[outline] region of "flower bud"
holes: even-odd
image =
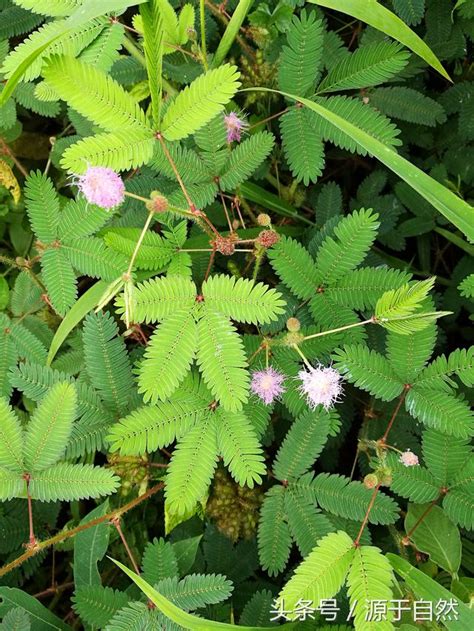
[[[146,204],[146,208],[151,212],[160,213],[165,213],[168,209],[168,201],[166,197],[165,197],[157,191],[153,191],[150,196],[150,200]]]
[[[377,476],[375,473],[371,473],[366,475],[363,481],[365,488],[369,489],[373,489],[378,485],[379,481]]]
[[[287,321],[286,324],[287,330],[290,332],[296,332],[300,331],[301,327],[301,323],[298,319],[294,317],[290,317]]]
[[[260,213],[257,217],[257,223],[258,225],[263,227],[267,227],[271,225],[271,219],[269,215],[265,213]]]

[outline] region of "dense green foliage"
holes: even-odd
[[[114,631],[285,627],[343,631],[472,629],[474,523],[472,437],[474,250],[474,66],[474,9],[472,0],[277,0],[0,0],[0,263],[0,630],[37,631],[76,629]],[[431,619],[417,617],[418,604],[432,607]]]

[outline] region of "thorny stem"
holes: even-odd
[[[301,340],[304,341],[316,338],[335,333],[350,329],[355,327],[362,326],[368,324],[375,323],[375,319],[373,317],[367,320],[344,326],[314,334],[306,336]]]
[[[80,525],[70,530],[63,531],[52,537],[44,541],[37,542],[35,548],[30,548],[23,554],[14,560],[0,568],[0,578],[4,576],[14,569],[18,567],[41,551],[76,535],[90,528],[106,522],[110,522],[114,517],[122,515],[134,508],[164,488],[164,483],[159,483],[144,493],[123,506],[95,519]]]
[[[205,22],[205,0],[200,0],[200,19],[201,41],[201,46],[202,62],[206,73],[208,69],[207,56],[206,29]]]
[[[115,516],[110,522],[116,529],[119,535],[131,562],[133,567],[136,574],[140,575],[140,570],[137,564],[134,556],[126,538],[121,527],[120,520],[120,516]]]
[[[375,503],[377,495],[381,485],[381,482],[379,482],[376,487],[375,487],[365,515],[357,536],[354,542],[354,547],[359,547],[361,538],[368,521],[371,511]]]

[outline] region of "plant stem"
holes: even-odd
[[[305,341],[316,338],[335,333],[350,329],[355,327],[362,326],[367,324],[374,323],[374,318],[370,318],[370,319],[352,324],[344,326],[314,334],[310,335],[304,337],[302,341]]]
[[[30,548],[23,554],[14,560],[0,568],[0,578],[4,576],[14,569],[18,567],[41,551],[76,535],[90,528],[112,520],[116,516],[122,515],[134,508],[164,488],[164,483],[159,483],[140,496],[139,496],[123,506],[95,519],[69,530],[64,531],[44,541],[37,542],[37,544],[34,548]]]
[[[379,442],[386,443],[387,438],[390,431],[396,418],[405,399],[407,393],[410,388],[410,385],[405,385],[403,392],[400,396],[391,418],[388,424],[384,434]]]
[[[126,191],[124,192],[125,196],[147,203],[150,201],[150,198],[146,198],[142,196]]]
[[[111,524],[115,527],[119,535],[134,569],[135,573],[139,575],[140,574],[140,570],[130,547],[124,534],[120,524],[120,517],[118,516],[111,520]]]
[[[205,23],[205,0],[200,0],[200,19],[201,41],[201,50],[203,66],[206,73],[208,69],[207,56],[206,32]]]
[[[438,502],[441,496],[440,496],[433,500],[428,506],[413,526],[406,535],[403,540],[404,543],[408,544],[410,539],[415,531],[424,520]]]
[[[191,199],[189,195],[182,179],[175,163],[168,149],[161,133],[157,133],[156,137],[159,141],[162,147],[164,153],[173,171],[191,212],[195,212],[197,210],[195,205]]]
[[[32,549],[37,546],[37,541],[34,532],[33,512],[32,505],[32,500],[30,492],[30,474],[25,474],[24,478],[26,482],[27,494],[28,513],[29,523],[29,545]]]
[[[354,546],[357,547],[360,545],[360,540],[362,536],[364,530],[368,522],[369,517],[372,509],[375,503],[377,495],[381,485],[380,481],[375,487],[365,515],[358,534],[354,542]]]
[[[9,156],[12,160],[15,165],[25,178],[29,177],[28,176],[28,172],[18,159],[14,155],[12,151],[3,138],[0,137],[0,144],[2,153]]]
[[[127,277],[130,277],[133,267],[134,263],[139,251],[146,233],[147,232],[152,220],[155,213],[152,210],[148,215],[147,219],[137,242],[130,261],[126,274]]]
[[[303,360],[303,361],[308,368],[312,369],[312,367],[310,363],[305,356],[298,346],[299,345],[294,344],[293,347],[301,357]]]

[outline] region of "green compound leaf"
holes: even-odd
[[[2,397],[0,399],[0,468],[20,473],[24,471],[23,464],[23,431],[19,420],[7,400]]]
[[[241,339],[236,330],[226,317],[209,309],[205,309],[202,317],[198,323],[198,329],[199,343],[197,353],[197,361],[205,382],[226,411],[233,412],[240,410],[248,398],[249,377],[246,370],[247,362]]]
[[[236,67],[224,63],[221,67],[211,70],[197,78],[178,95],[166,110],[160,130],[166,140],[173,141],[185,138],[192,134],[215,117],[232,98],[240,86],[238,79],[239,75]]]
[[[326,599],[334,597],[342,587],[356,551],[351,538],[343,530],[336,533],[330,533],[322,539],[309,555],[297,568],[293,576],[279,594],[279,600],[283,603],[284,609],[293,612],[300,600],[310,600],[316,608],[322,599]],[[295,618],[295,614],[291,612],[289,617]]]
[[[30,482],[30,490],[32,498],[46,502],[61,500],[70,501],[91,498],[97,498],[114,493],[119,485],[119,478],[110,470],[104,468],[88,465],[61,463],[39,472],[32,474]]]
[[[197,327],[193,316],[186,310],[182,310],[166,318],[151,338],[145,352],[145,356],[140,366],[139,387],[139,392],[143,394],[144,401],[155,404],[159,400],[163,400],[172,395],[186,375],[195,356],[197,343]]]
[[[24,463],[26,470],[31,473],[36,473],[48,468],[60,459],[66,448],[76,414],[77,395],[73,384],[63,382],[54,385],[38,406],[33,414],[25,434]]]
[[[285,303],[280,293],[264,284],[241,278],[237,278],[221,274],[211,277],[203,283],[202,290],[206,306],[211,310],[216,311],[238,322],[258,324],[266,324],[275,320],[284,310]]]

